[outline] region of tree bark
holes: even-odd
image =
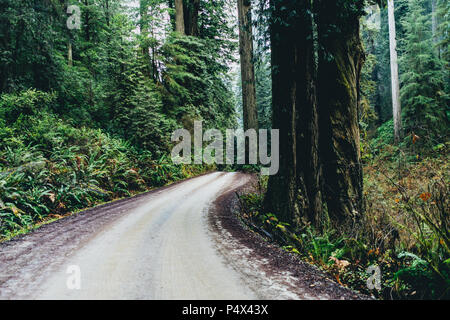
[[[242,91],[244,130],[253,129],[258,130],[258,122],[256,100],[255,73],[253,59],[253,41],[251,15],[251,4],[249,0],[238,0],[239,34],[241,71]]]
[[[272,80],[273,112],[273,128],[280,130],[280,169],[278,174],[270,177],[264,205],[266,211],[275,213],[281,220],[298,226],[308,221],[316,225],[319,221],[322,207],[321,202],[319,183],[320,174],[318,146],[318,118],[315,87],[314,52],[312,26],[309,1],[303,2],[286,1],[272,1],[273,16],[271,23]]]
[[[186,35],[195,36],[199,36],[198,18],[200,7],[200,0],[186,0],[188,1],[184,1],[184,7],[183,5],[184,15],[185,31]]]
[[[402,135],[401,110],[400,97],[399,89],[399,85],[398,66],[396,46],[396,28],[395,24],[394,1],[392,0],[388,0],[388,19],[389,23],[390,53],[391,76],[392,98],[393,111],[394,131],[394,135],[395,141],[397,144],[400,140]]]
[[[320,179],[321,173],[319,159],[319,129],[317,103],[315,58],[312,16],[308,13],[312,10],[310,1],[305,1],[300,8],[302,15],[297,30],[297,36],[302,40],[298,42],[297,77],[297,123],[297,182],[299,207],[300,215],[319,229],[322,221],[322,201],[320,189]]]
[[[433,42],[436,43],[437,24],[437,17],[436,12],[437,4],[437,0],[433,0],[431,1],[432,7],[432,28]]]
[[[148,0],[140,0],[140,14],[141,18],[140,23],[140,32],[142,40],[142,43],[141,47],[144,66],[144,72],[150,79],[151,75],[150,60],[150,55],[148,42],[149,34],[150,34],[149,27],[148,11],[149,7]]]
[[[339,1],[318,0],[317,5],[317,22],[319,46],[318,85],[319,127],[320,155],[323,175],[322,182],[322,188],[324,199],[327,205],[330,220],[341,229],[345,226],[352,226],[358,219],[363,210],[362,185],[362,172],[360,154],[360,145],[358,113],[359,95],[359,79],[364,55],[359,34],[359,14],[345,9]]]
[[[183,0],[175,0],[176,20],[176,24],[175,22],[176,27],[175,31],[181,33],[179,34],[185,35],[185,26],[184,17]]]
[[[69,38],[68,45],[68,66],[71,67],[73,66],[73,59],[72,48],[72,44]]]
[[[286,12],[281,10],[281,6],[288,1],[281,1],[271,0],[272,15],[270,28],[271,46],[272,86],[273,129],[279,129],[280,139],[279,170],[277,174],[269,177],[268,187],[264,202],[265,211],[275,214],[282,221],[291,223],[298,219],[299,215],[298,208],[296,205],[297,185],[297,178],[296,173],[297,169],[296,160],[297,147],[296,138],[296,110],[297,82],[291,80],[296,78],[295,68],[297,55],[295,41],[295,31],[283,24],[283,21],[287,20]]]

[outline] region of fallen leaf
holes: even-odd
[[[431,197],[432,196],[431,194],[427,192],[428,193],[422,193],[420,196],[420,197],[424,202],[428,201]]]

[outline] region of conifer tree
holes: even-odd
[[[404,114],[407,133],[423,136],[422,141],[430,142],[437,138],[448,130],[448,120],[446,115],[446,111],[448,99],[444,91],[444,85],[441,61],[434,55],[432,34],[430,26],[431,20],[429,14],[425,14],[422,4],[420,0],[411,0],[409,3],[409,9],[408,13],[402,22],[406,31],[404,45],[404,53],[400,61],[403,70],[402,79],[401,98],[404,103]]]

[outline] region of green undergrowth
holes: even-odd
[[[365,158],[364,177],[365,215],[351,235],[340,232],[325,223],[321,231],[317,230],[309,225],[294,227],[278,219],[276,214],[264,212],[262,205],[267,184],[267,178],[260,178],[258,185],[253,192],[240,195],[241,209],[240,218],[249,226],[268,240],[276,242],[284,249],[319,267],[333,277],[338,283],[380,299],[450,299],[450,285],[449,182],[448,143],[437,144],[433,147],[424,151],[408,141],[407,136],[401,146],[395,146],[389,143],[379,143],[383,138],[371,141],[373,153]],[[367,281],[372,282],[373,271],[367,270],[371,266],[380,267],[381,290],[368,288]]]
[[[118,199],[127,197],[166,185],[172,182],[196,176],[214,168],[198,165],[174,165],[168,156],[155,154],[137,148],[127,141],[110,135],[99,129],[73,125],[70,121],[63,120],[47,110],[54,99],[51,94],[32,90],[22,95],[2,96],[0,103],[0,240],[8,239],[17,234],[26,232],[42,224],[81,210]]]

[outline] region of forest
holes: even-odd
[[[137,194],[211,171],[244,171],[255,175],[258,182],[254,189],[240,195],[241,221],[256,232],[262,232],[284,249],[327,272],[337,283],[381,299],[450,299],[449,121],[450,54],[449,47],[450,2],[443,0],[127,0],[0,0],[0,242],[90,207]],[[203,121],[203,129],[279,129],[279,172],[271,177],[259,176],[260,165],[174,164],[170,158],[172,132],[181,128],[193,131],[195,121]],[[372,275],[366,271],[374,267],[380,277],[372,288],[368,285]]]

